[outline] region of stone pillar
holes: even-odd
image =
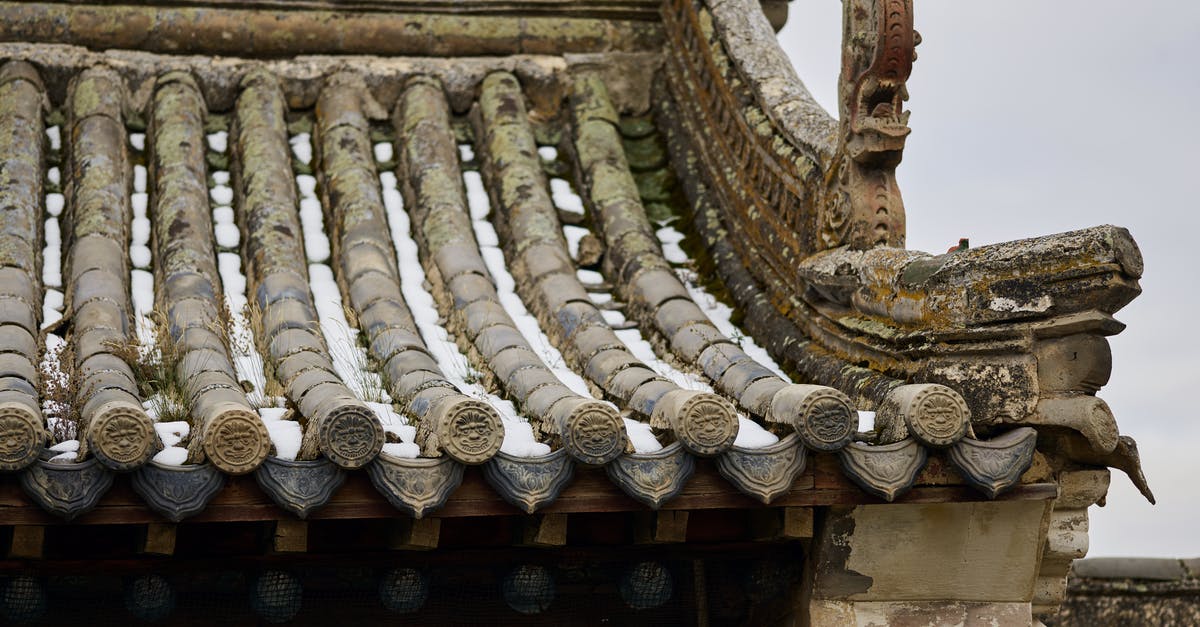
[[[1085,557],[1089,547],[1087,508],[1105,497],[1110,481],[1110,471],[1106,469],[1065,471],[1058,474],[1059,497],[1053,501],[1033,599],[1033,614],[1043,617],[1056,614],[1066,594],[1067,578],[1072,561]]]
[[[1032,605],[1042,564],[1042,542],[1053,511],[1050,500],[1014,500],[1010,501],[918,504],[907,503],[834,507],[826,510],[811,548],[804,592],[798,612],[801,625],[1032,625]]]

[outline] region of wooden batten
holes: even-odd
[[[522,530],[522,541],[524,545],[546,547],[563,546],[567,543],[568,514],[546,514],[526,518]]]
[[[150,523],[142,527],[138,552],[144,554],[169,556],[174,554],[176,545],[176,537],[177,525],[172,523]]]
[[[308,551],[308,528],[306,520],[282,519],[275,522],[272,540],[274,551],[278,553],[302,553]]]
[[[635,542],[644,544],[651,543],[679,543],[686,542],[689,511],[665,510],[661,511],[640,513],[636,515],[634,520]]]
[[[12,528],[12,537],[8,553],[9,557],[15,559],[37,559],[43,557],[43,550],[45,534],[45,527],[38,525],[17,525]]]
[[[406,550],[428,550],[437,548],[440,540],[441,520],[437,518],[423,518],[419,519],[407,519],[397,520],[392,530],[389,545],[391,549]]]

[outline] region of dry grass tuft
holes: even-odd
[[[40,380],[39,384],[43,410],[54,444],[78,438],[79,412],[75,400],[78,393],[78,380],[74,371],[74,350],[68,343],[60,341],[52,347],[48,346],[43,353],[43,358],[39,365]]]

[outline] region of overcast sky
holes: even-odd
[[[1122,432],[1136,438],[1158,506],[1149,506],[1121,472],[1115,470],[1106,508],[1091,508],[1091,556],[1200,556],[1200,423],[1192,393],[1200,392],[1200,276],[1200,68],[1200,3],[1171,0],[1010,0],[1006,2],[918,0],[914,22],[923,39],[909,84],[912,132],[897,176],[906,204],[908,247],[939,253],[966,236],[974,246],[1110,223],[1130,229],[1146,261],[1142,295],[1115,316],[1129,327],[1111,340],[1114,365],[1110,384],[1098,393],[1112,407]],[[796,0],[780,40],[807,86],[826,108],[836,112],[836,79],[839,66],[841,3],[836,0]]]

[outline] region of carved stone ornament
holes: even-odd
[[[143,499],[149,507],[171,521],[177,523],[202,511],[223,487],[225,482],[225,475],[212,464],[173,466],[163,465],[152,460],[132,475],[132,487]]]
[[[618,457],[624,451],[625,443],[624,430],[619,415],[608,406],[598,402],[581,403],[566,419],[566,424],[562,434],[563,445],[571,456],[583,463],[591,465],[604,465]]]
[[[20,482],[24,491],[46,511],[69,521],[93,509],[113,483],[113,475],[93,457],[77,463],[53,463],[40,459],[20,474]]]
[[[927,460],[927,451],[912,438],[885,445],[869,445],[857,442],[852,443],[840,452],[839,456],[844,472],[865,491],[890,502],[910,489]]]
[[[89,448],[101,464],[113,470],[122,471],[134,469],[144,464],[157,452],[158,442],[149,417],[138,408],[123,402],[117,402],[99,410],[88,430]]]
[[[970,413],[965,401],[959,394],[944,386],[936,385],[928,385],[914,395],[905,413],[905,420],[914,438],[926,445],[934,447],[943,447],[948,446],[964,437],[967,431]]]
[[[210,462],[223,472],[229,474],[245,474],[257,468],[269,454],[271,442],[264,423],[256,414],[247,410],[224,411],[212,421],[208,428],[208,434],[204,441],[204,451]]]
[[[529,458],[512,456],[502,452],[498,453],[483,467],[484,475],[490,485],[507,501],[530,515],[541,507],[552,503],[571,481],[574,475],[574,462],[566,453],[565,449],[560,448],[545,456]]]
[[[806,450],[797,434],[791,434],[770,446],[753,449],[735,446],[717,459],[718,470],[723,477],[745,494],[765,504],[788,491],[799,473],[804,469],[806,461]]]
[[[727,401],[713,394],[694,394],[687,398],[679,408],[677,421],[672,426],[679,441],[694,455],[713,456],[729,449],[738,434],[738,423],[735,410]]]
[[[503,427],[499,416],[494,409],[481,401],[467,398],[460,400],[447,409],[442,421],[445,431],[440,435],[439,440],[445,453],[454,459],[465,464],[482,464],[494,456],[498,452],[503,440]]]
[[[366,406],[349,405],[341,408],[321,423],[320,439],[322,452],[334,463],[342,468],[353,469],[364,466],[379,454],[384,442],[384,434],[378,418]]]
[[[831,387],[814,385],[791,385],[777,392],[771,400],[770,411],[772,421],[792,424],[804,445],[816,451],[838,451],[851,442],[858,428],[858,416],[846,395]]]
[[[258,484],[277,505],[303,519],[318,508],[326,504],[345,479],[345,471],[325,458],[309,461],[286,460],[273,456],[267,458],[263,464],[256,469],[255,478]]]
[[[695,460],[677,440],[659,451],[651,453],[635,453],[621,456],[605,467],[608,475],[627,495],[657,510],[661,505],[678,494],[694,472]]]
[[[461,483],[465,466],[447,457],[406,459],[381,454],[366,469],[373,485],[395,507],[418,519],[444,505],[449,496]]]
[[[901,386],[893,390],[879,407],[876,417],[876,426],[881,435],[881,441],[889,443],[899,441],[910,435],[924,445],[935,448],[945,448],[963,438],[969,430],[970,411],[964,399],[952,389],[940,384],[911,384]]]
[[[45,436],[41,418],[22,403],[7,403],[0,406],[0,470],[16,470],[26,467],[35,461],[42,448]]]
[[[1037,431],[1028,427],[1021,427],[987,441],[964,438],[949,449],[948,458],[962,474],[965,480],[991,498],[1019,483],[1021,475],[1031,466],[1037,441]]]

